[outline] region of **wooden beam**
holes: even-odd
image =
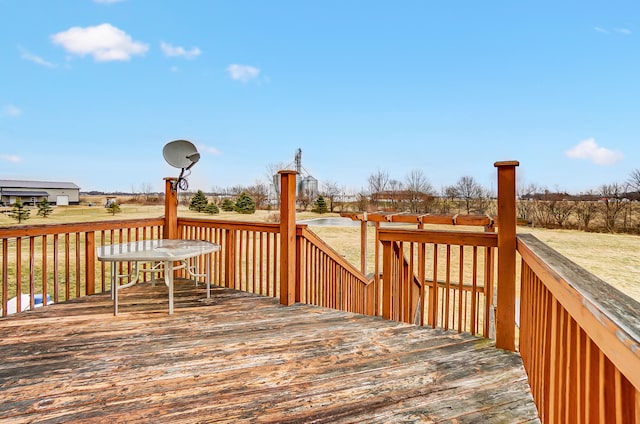
[[[177,189],[172,189],[177,182],[176,178],[169,177],[165,178],[165,221],[164,225],[163,238],[168,239],[176,239],[180,236],[178,234],[177,215],[177,210],[178,202]]]
[[[289,306],[295,303],[296,296],[295,292],[296,272],[296,222],[295,217],[296,209],[296,171],[287,170],[278,171],[281,177],[280,222],[280,304]]]
[[[498,177],[498,203],[497,207],[498,213],[498,272],[497,295],[496,328],[496,347],[507,350],[515,351],[515,321],[516,287],[515,283],[516,265],[516,173],[515,169],[519,164],[516,160],[507,162],[496,162]]]

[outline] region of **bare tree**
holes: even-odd
[[[587,193],[587,199],[583,198],[575,203],[575,213],[580,229],[584,231],[588,231],[589,225],[591,221],[595,215],[597,210],[597,202],[589,199],[589,197],[593,197],[593,192],[591,191]]]
[[[633,170],[627,182],[628,186],[634,190],[639,194],[640,194],[640,169]]]
[[[570,201],[563,198],[561,194],[556,193],[552,198],[548,201],[547,206],[550,216],[560,228],[564,228],[567,220],[573,212],[574,208],[574,203]]]
[[[134,184],[131,184],[131,199],[133,202],[137,202],[139,200],[139,196]]]
[[[546,228],[550,227],[555,221],[551,214],[549,209],[547,205],[550,200],[552,193],[546,188],[542,188],[543,193],[536,193],[533,198],[532,216],[532,220],[534,225],[540,226]]]
[[[152,190],[152,184],[150,183],[142,183],[140,187],[141,192],[143,195],[146,202],[150,201],[154,198]]]
[[[316,201],[315,200],[314,193],[309,189],[305,189],[300,192],[300,193],[297,199],[298,203],[303,211],[307,210],[308,206],[312,204]]]
[[[334,212],[335,202],[336,197],[341,193],[340,189],[337,183],[332,181],[326,181],[323,185],[323,189],[321,194],[329,203],[329,208],[330,212]]]
[[[366,193],[362,192],[360,192],[356,194],[356,199],[357,207],[359,211],[367,211],[368,206],[369,202],[369,199]]]
[[[459,197],[463,200],[465,205],[466,213],[469,214],[472,208],[473,202],[480,198],[482,196],[483,190],[481,186],[477,183],[473,177],[469,176],[462,176],[456,184],[456,187]]]
[[[606,230],[612,233],[615,232],[616,226],[616,219],[625,206],[625,202],[623,200],[623,196],[625,191],[623,185],[616,183],[611,184],[606,184],[601,186],[600,193],[603,207],[601,211],[604,221]]]
[[[247,190],[247,188],[241,185],[236,185],[227,189],[228,194],[235,197],[235,196],[239,196],[242,192],[246,192]]]
[[[246,188],[245,192],[250,195],[253,199],[255,203],[257,209],[265,209],[269,196],[269,188],[265,183],[257,182],[251,186]]]
[[[492,198],[492,194],[490,190],[484,188],[484,187],[480,186],[477,197],[474,202],[476,212],[481,213],[489,213],[492,208],[493,203]]]
[[[529,184],[527,185],[519,186],[517,190],[518,199],[517,204],[517,216],[528,221],[532,221],[533,217],[533,209],[534,207],[533,196],[539,191],[537,185],[533,184]]]
[[[400,181],[394,179],[390,179],[388,185],[388,197],[391,201],[392,210],[397,211],[399,210],[399,203],[402,197],[403,183]]]
[[[422,170],[414,169],[407,174],[405,182],[405,191],[406,189],[409,205],[409,211],[416,214],[421,208],[425,212],[427,212],[429,202],[428,199],[432,200],[434,191],[433,187],[424,174]]]
[[[379,196],[387,189],[389,182],[389,174],[385,171],[378,169],[375,173],[370,175],[368,179],[369,187],[371,194],[371,199],[377,208],[379,205]]]
[[[441,212],[444,213],[451,213],[451,208],[454,204],[459,195],[458,191],[456,186],[449,186],[443,187],[442,191]]]

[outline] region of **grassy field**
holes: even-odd
[[[631,235],[592,233],[569,230],[553,230],[519,227],[518,232],[532,234],[571,260],[640,302],[640,237]],[[121,204],[122,212],[112,216],[103,206],[79,206],[57,207],[49,218],[36,217],[37,210],[32,210],[30,219],[21,225],[50,224],[64,222],[76,222],[130,219],[163,216],[164,206],[150,206]],[[311,229],[343,256],[359,268],[360,254],[360,227],[333,227],[311,226]],[[277,212],[259,211],[252,215],[244,215],[233,212],[223,212],[213,216],[189,211],[187,207],[180,206],[178,212],[179,216],[191,217],[269,222]],[[373,271],[374,230],[368,232],[369,249],[368,272]],[[16,221],[0,213],[0,226],[16,225]],[[306,212],[298,215],[298,219],[320,217],[314,213]],[[337,214],[326,214],[321,217],[337,216]],[[93,203],[99,205],[100,201],[96,199]]]

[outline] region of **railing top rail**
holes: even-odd
[[[406,213],[374,212],[368,213],[362,212],[342,212],[340,215],[356,221],[381,222],[390,222],[416,224],[462,225],[463,226],[472,226],[495,227],[497,224],[495,217],[487,215],[463,214],[422,214]]]
[[[556,298],[598,346],[625,374],[636,387],[640,389],[640,374],[637,369],[640,362],[640,303],[600,279],[560,254],[530,234],[520,234],[517,238],[517,248],[524,261],[528,264]]]
[[[497,247],[498,239],[497,233],[489,232],[455,231],[436,230],[404,229],[380,229],[378,232],[379,240],[383,242],[386,241],[398,241],[423,243],[446,244],[468,246],[474,246]]]
[[[0,227],[0,238],[21,237],[39,236],[46,235],[80,232],[88,232],[129,228],[145,226],[164,225],[164,220],[163,216],[158,218],[133,219],[129,220],[111,220],[74,223],[44,224],[24,226],[16,226]]]
[[[209,226],[224,229],[238,229],[257,230],[265,232],[279,232],[280,228],[280,223],[269,223],[245,221],[223,220],[196,218],[184,218],[178,217],[178,225],[196,225]]]

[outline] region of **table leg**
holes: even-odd
[[[209,255],[205,255],[205,259],[206,265],[205,264],[206,280],[206,292],[207,290],[206,297],[210,299],[210,263],[212,258],[212,254],[207,254]]]
[[[173,314],[173,310],[174,292],[173,288],[174,284],[173,271],[173,261],[165,261],[165,282],[168,287],[169,293],[169,314]]]
[[[112,264],[112,282],[111,293],[113,300],[114,312],[114,316],[118,316],[118,288],[116,271],[117,269],[117,262],[111,262]]]

